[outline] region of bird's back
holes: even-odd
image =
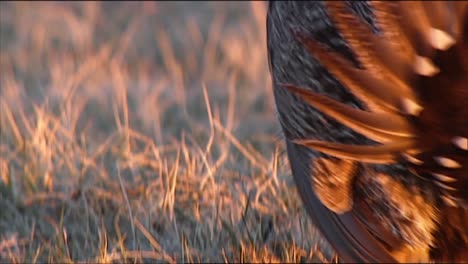
[[[302,199],[313,220],[345,261],[367,262],[420,261],[436,260],[449,261],[468,261],[468,213],[466,208],[468,181],[466,139],[468,135],[468,90],[466,86],[468,71],[466,4],[447,6],[442,3],[425,5],[421,3],[393,4],[385,2],[339,1],[327,2],[271,1],[269,7],[267,25],[269,60],[277,109],[284,134],[292,172]],[[426,33],[433,37],[426,39]]]

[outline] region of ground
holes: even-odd
[[[0,21],[0,262],[28,263],[111,262],[328,262],[335,260],[329,247],[307,217],[292,181],[275,112],[266,56],[265,24],[266,2],[94,2],[0,2]]]

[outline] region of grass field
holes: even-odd
[[[117,262],[329,262],[335,259],[328,246],[313,227],[302,206],[291,177],[275,112],[266,56],[265,24],[266,4],[262,2],[2,2],[0,6],[0,101],[0,262],[24,263]]]

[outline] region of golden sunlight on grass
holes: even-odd
[[[297,195],[289,171],[275,115],[266,57],[265,22],[266,4],[260,2],[0,2],[0,94],[0,262],[28,263],[43,262],[207,262],[277,262],[330,261],[333,255],[312,226]]]

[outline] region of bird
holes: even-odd
[[[277,115],[283,135],[291,171],[300,197],[311,219],[336,252],[341,261],[357,263],[433,262],[468,263],[468,20],[468,1],[269,1],[266,22],[268,60]]]

